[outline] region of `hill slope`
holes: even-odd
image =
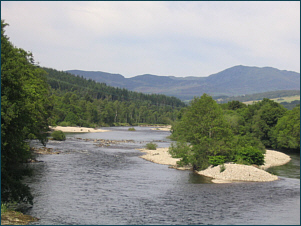
[[[108,85],[127,89],[138,92],[163,94],[177,97],[183,100],[191,99],[195,96],[200,96],[205,93],[215,96],[225,95],[226,96],[233,96],[271,91],[284,90],[300,90],[300,74],[292,71],[280,70],[270,67],[265,67],[261,68],[257,67],[251,67],[239,65],[227,69],[207,77],[181,77],[165,76],[149,75],[151,74],[140,75],[130,78],[126,78],[119,74],[113,74],[102,72],[85,71],[75,70],[68,70],[69,73],[82,76],[89,79],[104,83]]]

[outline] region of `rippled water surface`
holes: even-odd
[[[34,176],[28,180],[35,198],[33,207],[26,213],[41,219],[33,224],[44,225],[59,225],[76,224],[90,225],[119,224],[133,225],[138,224],[249,224],[300,224],[300,157],[296,156],[296,163],[292,163],[299,174],[299,178],[294,174],[293,178],[289,178],[285,169],[280,169],[280,180],[272,182],[260,183],[251,183],[213,184],[209,179],[196,174],[191,171],[182,171],[169,168],[165,165],[154,164],[138,157],[143,154],[135,149],[143,147],[147,143],[153,141],[160,147],[169,147],[170,141],[166,138],[170,132],[154,131],[146,127],[135,127],[137,131],[129,132],[127,127],[119,128],[111,128],[110,132],[100,133],[68,134],[66,142],[58,142],[50,141],[46,146],[63,152],[57,155],[45,155],[38,157],[42,162],[32,164],[35,172]],[[100,147],[96,145],[95,139],[134,140],[130,142],[112,145],[108,147]],[[77,138],[90,139],[85,141]]]

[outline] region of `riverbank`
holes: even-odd
[[[139,149],[140,151],[145,153],[145,155],[141,156],[140,157],[144,159],[158,164],[169,165],[170,167],[178,169],[183,170],[191,169],[191,167],[181,167],[177,166],[177,161],[181,160],[179,159],[181,158],[172,158],[168,151],[168,148],[158,148],[155,150]]]
[[[59,126],[53,127],[49,126],[50,129],[54,131],[56,131],[61,130],[62,132],[73,133],[73,132],[78,133],[97,132],[107,132],[110,130],[98,129],[91,128],[85,127],[72,127],[68,126],[68,127]]]
[[[237,181],[245,181],[264,182],[278,180],[278,176],[269,173],[265,171],[268,167],[283,165],[289,162],[292,159],[287,155],[277,151],[270,150],[266,150],[265,159],[265,164],[259,167],[244,165],[230,163],[224,164],[224,169],[221,170],[221,166],[209,167],[205,170],[200,171],[196,171],[198,174],[209,177],[213,178],[212,182],[217,183],[229,183]],[[168,152],[168,148],[157,148],[157,150],[153,150],[139,149],[146,154],[140,157],[149,161],[160,164],[170,165],[170,167],[178,169],[191,169],[191,167],[178,167],[176,162],[179,161],[179,158],[172,158]]]
[[[24,214],[20,212],[10,210],[6,210],[8,211],[1,212],[1,225],[27,225],[32,222],[38,221],[38,219],[34,217],[27,215]]]
[[[155,128],[150,129],[152,130],[156,130],[165,131],[170,131],[171,129],[171,125],[166,125],[168,126],[159,126]]]

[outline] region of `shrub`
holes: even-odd
[[[183,166],[188,165],[190,164],[191,154],[191,148],[189,144],[185,142],[180,142],[180,141],[174,144],[173,142],[169,148],[169,155],[170,153],[173,158],[181,158],[181,160],[177,162],[178,166]]]
[[[226,168],[224,164],[223,164],[221,165],[220,166],[220,173],[221,173],[226,170]]]
[[[258,149],[254,147],[248,146],[246,147],[240,148],[237,152],[237,154],[235,158],[235,162],[238,163],[245,163],[259,165],[263,165],[264,163],[264,156],[262,152]]]
[[[176,144],[172,143],[170,147],[169,148],[169,152],[173,158],[182,158],[188,154],[190,153],[191,149],[188,143],[184,142],[177,142]]]
[[[66,140],[66,137],[64,133],[60,130],[56,131],[55,131],[51,133],[51,135],[53,138],[53,140],[57,140],[62,141]]]
[[[70,122],[63,121],[57,124],[60,126],[67,127],[68,126],[72,126]]]
[[[1,213],[4,213],[8,211],[9,209],[7,204],[1,204]]]
[[[129,130],[127,131],[136,131],[136,129],[132,127],[127,129]]]
[[[209,156],[209,164],[214,166],[221,165],[225,163],[225,156],[218,155],[216,156]]]
[[[157,148],[157,144],[152,142],[146,144],[146,149],[151,150],[156,150]]]

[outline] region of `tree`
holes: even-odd
[[[33,55],[24,50],[13,46],[6,35],[4,28],[8,25],[1,19],[1,200],[4,202],[13,201],[32,202],[32,198],[28,186],[24,185],[21,181],[24,176],[29,175],[29,171],[23,168],[23,164],[30,156],[29,146],[26,139],[38,138],[44,145],[47,141],[48,121],[52,107],[48,97],[48,85],[45,78],[45,72],[34,64]]]
[[[187,142],[191,144],[190,156],[188,158],[194,169],[203,169],[209,166],[209,157],[211,156],[224,155],[226,160],[233,158],[231,151],[231,139],[233,136],[229,123],[224,118],[221,107],[207,94],[203,94],[200,98],[195,98],[190,105],[182,115],[180,121],[173,126],[172,131],[173,131],[172,138],[183,142]]]
[[[299,150],[300,148],[300,106],[296,106],[298,107],[293,108],[293,110],[288,111],[283,117],[278,120],[277,124],[274,128],[272,132],[273,140],[273,147],[275,148],[294,149]]]
[[[280,104],[273,101],[265,98],[260,102],[254,104],[253,108],[255,109],[252,120],[252,125],[251,127],[253,135],[261,140],[262,143],[267,147],[271,147],[272,145],[272,136],[271,132],[276,125],[279,119],[284,115],[287,110],[281,105]]]

